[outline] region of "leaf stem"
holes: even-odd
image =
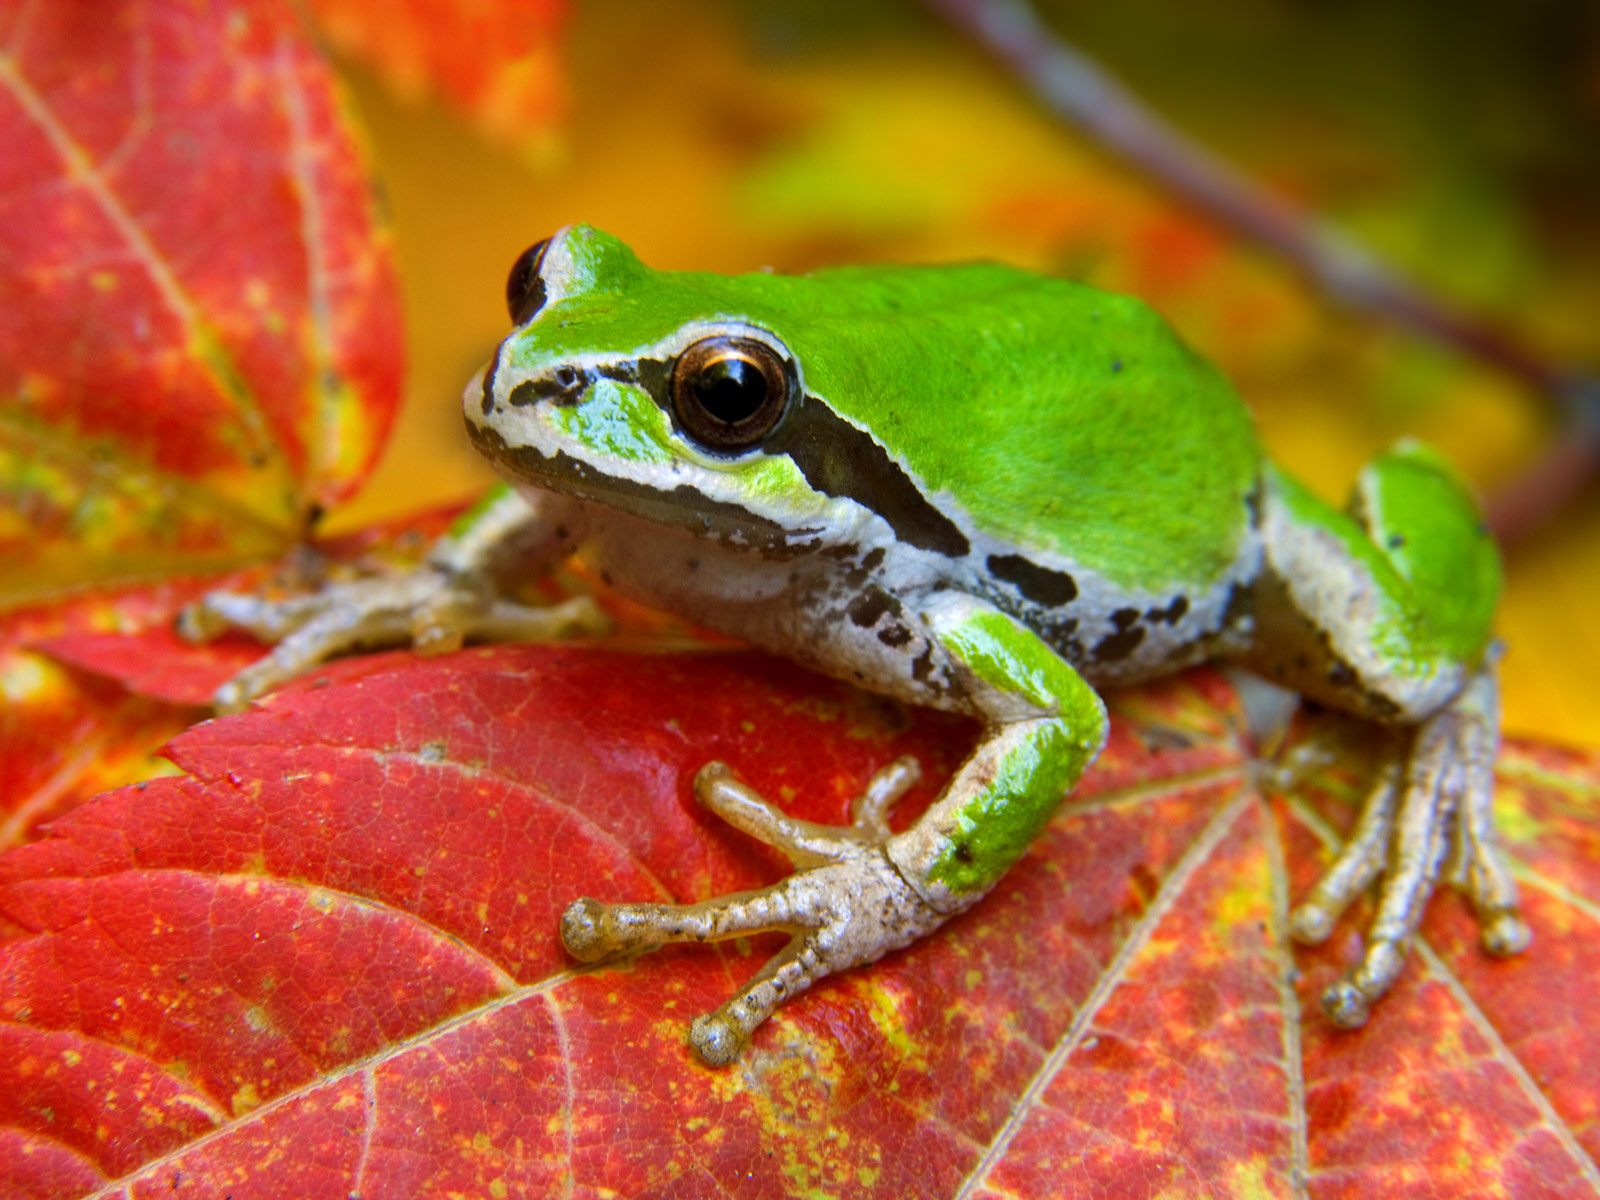
[[[1537,462],[1490,501],[1490,523],[1504,541],[1522,537],[1558,514],[1600,467],[1600,377],[1552,362],[1497,325],[1453,307],[1397,273],[1345,233],[1269,191],[1186,136],[1097,63],[1047,29],[1027,0],[922,0],[928,8],[983,47],[1059,117],[1152,178],[1221,225],[1272,250],[1311,280],[1324,294],[1496,368],[1519,380],[1551,409],[1558,427]]]

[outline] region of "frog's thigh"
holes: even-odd
[[[1516,890],[1494,844],[1490,815],[1499,714],[1492,670],[1481,662],[1499,586],[1499,561],[1471,499],[1432,452],[1410,445],[1382,457],[1364,470],[1347,513],[1332,510],[1282,474],[1269,476],[1263,523],[1265,562],[1256,605],[1257,627],[1251,665],[1314,698],[1349,711],[1413,729],[1406,760],[1383,771],[1344,849],[1294,913],[1293,931],[1302,942],[1324,940],[1345,905],[1381,876],[1377,908],[1362,961],[1324,995],[1324,1006],[1339,1024],[1359,1025],[1373,1002],[1391,986],[1404,963],[1403,948],[1453,847],[1451,878],[1466,890],[1478,915],[1483,943],[1493,953],[1512,953],[1527,943],[1527,933],[1516,913]]]
[[[1322,703],[1389,723],[1411,724],[1439,710],[1461,692],[1487,641],[1500,584],[1498,555],[1472,499],[1431,451],[1412,444],[1379,457],[1362,472],[1347,512],[1332,508],[1283,472],[1268,471],[1262,518],[1264,562],[1255,597],[1255,630],[1246,660],[1261,672]]]

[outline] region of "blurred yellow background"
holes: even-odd
[[[405,292],[410,380],[399,428],[372,482],[332,523],[339,530],[474,493],[489,481],[459,430],[458,394],[505,330],[503,276],[519,250],[563,224],[581,219],[620,234],[652,265],[733,271],[769,265],[793,271],[836,261],[1001,258],[1144,296],[1237,381],[1275,455],[1328,496],[1340,497],[1365,457],[1406,432],[1439,444],[1487,491],[1530,461],[1550,432],[1539,404],[1501,376],[1319,297],[1279,262],[1207,224],[1039,109],[1013,80],[915,5],[626,0],[577,8],[563,57],[571,110],[555,130],[531,131],[519,144],[491,140],[437,104],[395,98],[357,63],[345,67],[392,209]],[[1376,3],[1330,6],[1257,0],[1221,6],[1132,0],[1120,6],[1054,5],[1053,24],[1211,150],[1337,223],[1433,290],[1502,323],[1560,361],[1600,365],[1600,165],[1583,141],[1600,127],[1600,50],[1561,31],[1583,6],[1476,6],[1472,16]],[[1600,708],[1589,697],[1600,668],[1600,514],[1592,489],[1582,504],[1512,550],[1503,622],[1507,729],[1560,741],[1600,745]]]

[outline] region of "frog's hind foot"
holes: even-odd
[[[889,808],[918,778],[917,762],[905,757],[878,772],[853,807],[853,824],[841,828],[790,818],[733,777],[726,764],[710,763],[695,778],[697,799],[733,826],[786,853],[797,872],[769,887],[686,905],[636,903],[608,904],[586,897],[572,902],[561,921],[562,940],[573,957],[588,962],[680,941],[714,941],[758,932],[789,932],[790,942],[718,1010],[695,1018],[688,1037],[701,1059],[714,1067],[732,1062],[755,1029],[784,1001],[831,973],[868,962],[912,942],[945,920],[906,881],[882,850],[890,835],[886,819]]]
[[[1344,848],[1291,916],[1291,933],[1304,945],[1324,942],[1345,907],[1375,880],[1379,880],[1377,903],[1362,960],[1322,994],[1322,1006],[1335,1025],[1357,1028],[1366,1022],[1372,1005],[1389,990],[1403,967],[1406,947],[1442,870],[1448,881],[1466,893],[1477,917],[1482,947],[1492,955],[1507,956],[1525,949],[1531,937],[1518,912],[1516,886],[1496,844],[1492,823],[1493,765],[1497,745],[1498,707],[1493,677],[1487,671],[1475,677],[1452,705],[1419,725],[1407,761],[1388,764],[1380,775]]]

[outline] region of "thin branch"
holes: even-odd
[[[1225,227],[1271,249],[1292,264],[1328,295],[1502,370],[1535,391],[1555,413],[1561,429],[1542,459],[1491,504],[1491,522],[1502,537],[1516,537],[1553,516],[1600,467],[1600,381],[1580,371],[1553,364],[1495,325],[1448,306],[1393,271],[1348,236],[1272,194],[1201,147],[1153,111],[1099,65],[1046,29],[1026,0],[923,0],[926,6],[985,47],[1052,111]]]

